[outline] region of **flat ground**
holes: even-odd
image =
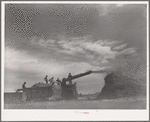
[[[4,104],[4,109],[146,109],[146,100],[142,99],[124,99],[106,100],[85,100],[81,99],[83,100],[69,100],[53,101],[35,102],[32,101],[28,102],[18,102],[14,103]]]

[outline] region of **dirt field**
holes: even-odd
[[[142,99],[117,99],[115,100],[83,100],[70,100],[54,101],[36,102],[24,102],[8,104],[4,104],[4,108],[7,109],[146,109],[146,100]]]

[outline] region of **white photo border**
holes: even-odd
[[[144,120],[148,121],[149,119],[149,68],[149,2],[147,1],[116,1],[100,1],[102,2],[95,1],[2,1],[1,4],[1,32],[2,36],[1,51],[2,52],[1,59],[1,87],[1,109],[2,121],[55,121],[70,121],[68,120],[77,121],[111,121],[115,120],[124,121],[139,121]],[[46,109],[45,110],[41,109],[25,109],[27,110],[21,109],[4,109],[4,64],[5,60],[4,56],[5,54],[4,50],[5,42],[5,27],[4,23],[5,17],[5,4],[21,4],[36,4],[34,3],[39,4],[67,4],[71,3],[78,4],[85,4],[83,3],[90,4],[140,4],[146,4],[147,6],[147,105],[145,110],[134,110],[124,109],[116,110],[118,109],[113,110],[105,109],[100,109],[96,110],[92,109]],[[82,114],[82,112],[89,112],[89,114]]]

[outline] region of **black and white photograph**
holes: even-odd
[[[3,109],[9,111],[38,111],[43,110],[47,111],[52,110],[56,111],[58,110],[73,111],[75,115],[84,116],[88,116],[94,110],[96,114],[103,115],[100,114],[102,110],[112,111],[123,110],[133,110],[146,111],[149,106],[149,86],[148,82],[149,54],[148,29],[149,9],[148,2],[114,2],[110,1],[104,2],[90,2],[52,1],[47,1],[43,2],[37,1],[30,1],[22,2],[8,1],[3,3],[2,12],[2,41],[2,73],[2,99],[3,97],[2,105]],[[145,114],[145,120],[147,117]]]

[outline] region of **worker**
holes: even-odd
[[[48,75],[45,75],[47,76],[43,79],[46,81],[46,85],[48,82]]]
[[[67,79],[63,78],[61,84],[62,86],[66,86],[66,81],[65,80]]]
[[[72,84],[72,78],[71,80],[72,76],[70,72],[68,76],[69,80],[69,83]]]
[[[26,102],[26,96],[25,89],[26,87],[25,86],[26,82],[24,82],[22,86],[23,90],[22,97],[22,101],[25,102]]]
[[[24,93],[26,87],[25,86],[26,82],[24,82],[24,85],[23,83],[22,87]]]
[[[56,81],[59,82],[56,84],[61,85],[61,82],[58,77]]]
[[[62,92],[62,96],[64,100],[65,98],[66,94],[65,96],[66,92],[66,80],[67,79],[63,78],[61,84]]]
[[[53,76],[50,80],[49,78],[49,82],[51,83],[54,82],[54,78]]]

